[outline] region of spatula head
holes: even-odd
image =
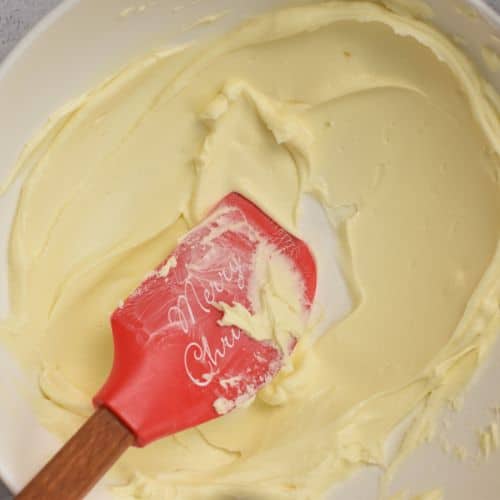
[[[145,280],[111,316],[115,352],[113,367],[108,379],[94,399],[95,405],[108,407],[134,432],[140,447],[156,439],[202,423],[230,411],[250,398],[278,372],[282,364],[283,352],[270,341],[257,341],[237,327],[218,325],[223,313],[214,305],[220,302],[231,304],[239,303],[252,312],[250,290],[255,272],[256,250],[262,242],[286,258],[303,283],[303,304],[310,309],[316,289],[316,267],[313,257],[306,244],[283,229],[252,203],[238,194],[232,193],[225,197],[214,209],[205,221],[186,235],[172,255],[153,272]],[[295,342],[291,339],[289,349],[293,349]]]

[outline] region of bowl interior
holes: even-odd
[[[205,39],[227,30],[249,17],[274,7],[305,2],[282,0],[207,0],[201,2],[182,2],[171,0],[150,3],[144,11],[126,10],[130,4],[121,0],[67,0],[39,24],[21,43],[0,68],[0,149],[1,153],[0,180],[5,178],[25,144],[46,121],[52,112],[88,89],[131,60],[153,49],[162,49]],[[0,435],[0,475],[14,491],[18,490],[58,446],[58,441],[40,426],[21,394],[35,389],[35,381],[26,379],[10,356],[0,346],[0,425],[4,430]],[[498,474],[500,459],[495,457],[479,472],[443,459],[436,447],[429,445],[418,451],[404,467],[394,486],[396,491],[399,483],[421,490],[444,486],[451,498],[481,498],[485,500],[497,498],[496,489],[500,488]],[[490,46],[500,52],[500,18],[477,0],[472,1],[481,12],[476,16],[464,15],[459,3],[451,0],[431,0],[435,14],[434,22],[447,33],[456,37],[457,43],[465,43],[467,51],[487,78],[500,90],[500,72],[494,73],[485,65],[481,55],[482,46]],[[488,409],[499,402],[493,397],[496,389],[491,382],[500,378],[500,350],[497,346],[486,374],[471,390],[463,413],[457,419],[457,435],[470,440],[468,427],[487,423]],[[7,269],[7,250],[9,231],[21,184],[19,180],[6,195],[0,198],[0,315],[4,316],[8,308]],[[335,499],[367,499],[367,491],[376,492],[378,473],[375,469],[367,469],[336,491]],[[201,17],[227,10],[227,14],[214,23],[202,25],[189,31],[185,29]],[[95,499],[110,498],[102,486],[89,497]]]

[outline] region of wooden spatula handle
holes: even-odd
[[[127,448],[132,445],[135,439],[133,433],[108,410],[100,407],[94,414],[20,493],[16,498],[20,500],[75,500],[83,498],[95,484],[114,463]]]

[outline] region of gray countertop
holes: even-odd
[[[4,58],[13,47],[34,24],[51,9],[63,0],[0,0],[0,61]]]

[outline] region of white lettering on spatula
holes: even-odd
[[[235,286],[240,290],[244,290],[246,284],[243,265],[239,256],[233,254],[229,254],[226,261],[217,273],[217,279],[208,279],[196,275],[194,271],[190,270],[188,278],[183,282],[184,292],[178,296],[176,303],[168,309],[168,326],[180,328],[185,334],[195,328],[201,313],[207,314],[220,298],[220,294]],[[220,361],[224,359],[229,351],[241,337],[242,331],[237,328],[231,328],[229,333],[220,337],[218,346],[212,348],[206,336],[202,335],[199,341],[193,341],[186,346],[184,354],[184,363],[186,374],[193,383],[201,388],[209,385],[218,370]],[[200,371],[204,372],[197,375]]]
[[[205,313],[210,313],[210,307],[217,303],[219,297],[217,296],[228,289],[228,285],[236,285],[240,291],[245,288],[245,277],[240,257],[235,255],[231,255],[228,260],[227,264],[217,274],[219,278],[211,280],[191,274],[184,282],[184,293],[179,294],[175,305],[170,307],[167,314],[169,327],[180,327],[186,334],[198,321],[193,309],[196,304]]]
[[[240,339],[242,332],[239,328],[232,327],[229,334],[221,336],[220,341],[220,347],[216,348],[212,350],[205,335],[202,335],[200,342],[192,342],[186,347],[184,355],[184,363],[186,372],[191,381],[196,385],[200,387],[204,387],[208,385],[218,371],[218,365],[220,360],[224,359],[229,349],[233,348],[236,342]],[[198,377],[193,373],[192,360],[206,367],[208,371]]]

